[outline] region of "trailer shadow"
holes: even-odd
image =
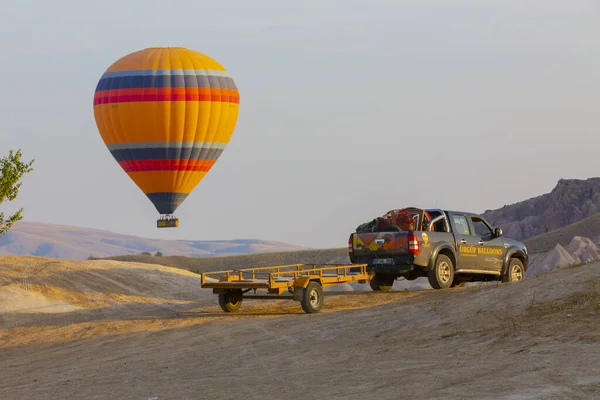
[[[240,310],[230,313],[223,312],[218,304],[216,295],[210,300],[192,301],[184,303],[176,303],[167,301],[159,303],[135,302],[119,303],[93,308],[85,308],[67,312],[53,313],[51,308],[16,312],[3,313],[0,317],[0,330],[7,330],[21,328],[63,327],[76,324],[106,323],[122,321],[178,321],[198,319],[223,319],[257,317],[296,315],[305,314],[299,302],[289,299],[255,300],[245,299]],[[360,292],[331,292],[326,295],[322,312],[340,311],[377,305],[414,297],[421,295],[417,291],[413,292],[364,293]]]

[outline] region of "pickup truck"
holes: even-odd
[[[466,282],[483,281],[494,281],[511,282],[523,280],[528,267],[529,258],[526,247],[523,243],[503,237],[501,228],[493,229],[487,221],[479,215],[472,213],[410,207],[390,211],[382,217],[361,225],[350,236],[348,244],[349,257],[352,264],[367,264],[367,271],[371,276],[370,285],[373,290],[391,290],[394,281],[401,276],[410,281],[422,277],[427,277],[430,284],[434,289],[445,289],[462,285]]]

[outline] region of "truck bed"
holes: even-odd
[[[409,232],[371,232],[367,233],[354,233],[352,247],[354,256],[358,257],[381,258],[396,256],[408,255],[408,238]]]
[[[385,266],[394,266],[415,265],[424,267],[428,265],[434,244],[442,242],[454,243],[454,237],[452,233],[442,232],[408,231],[400,232],[384,232],[352,233],[352,243],[348,243],[352,248],[351,263],[365,263],[371,266],[377,266],[381,272],[386,272]]]

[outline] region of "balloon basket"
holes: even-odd
[[[179,227],[179,220],[176,218],[171,216],[166,218],[162,217],[157,220],[157,228],[170,228]]]

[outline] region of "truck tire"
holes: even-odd
[[[243,299],[239,296],[234,296],[230,294],[226,294],[220,293],[218,296],[220,306],[223,311],[228,312],[234,312],[239,310],[241,306]]]
[[[454,280],[450,287],[452,288],[455,287],[464,287],[466,282],[458,280],[454,279]]]
[[[394,277],[384,277],[376,275],[369,281],[370,288],[374,291],[384,291],[386,292],[391,290],[395,279]]]
[[[522,262],[517,258],[511,258],[507,267],[501,277],[501,281],[505,283],[511,282],[515,282],[524,280],[525,276],[525,270]]]
[[[307,313],[317,313],[321,310],[323,303],[323,291],[321,285],[317,282],[311,281],[303,291],[303,294],[301,302],[302,309]]]
[[[442,254],[437,256],[434,266],[428,270],[428,280],[431,286],[435,289],[448,289],[452,284],[454,280],[454,266],[451,260],[448,256]]]

